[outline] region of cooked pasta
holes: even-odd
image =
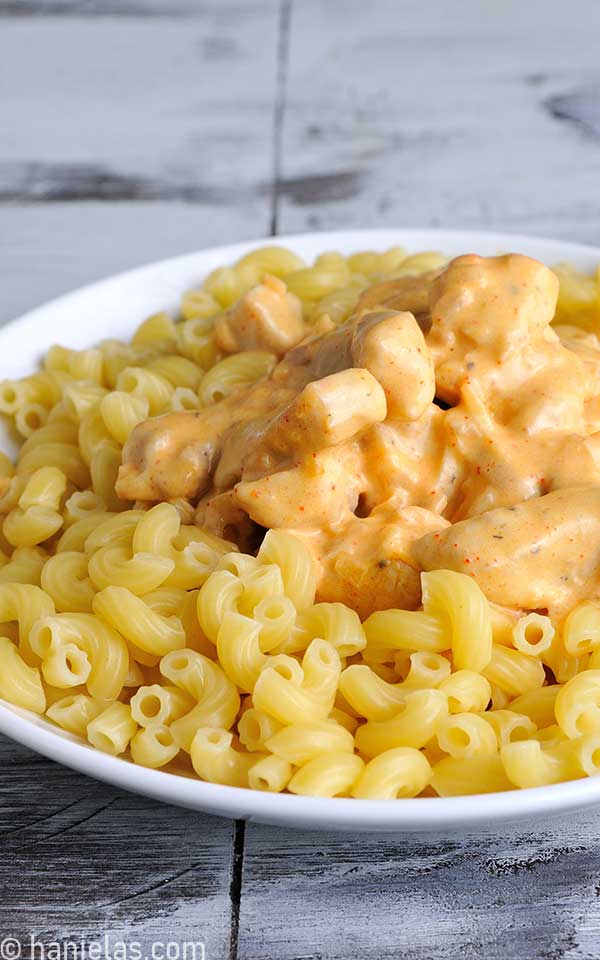
[[[42,714],[46,708],[46,699],[39,669],[32,666],[28,666],[11,640],[4,636],[0,636],[0,696],[19,707],[30,710],[35,713]]]
[[[344,698],[359,715],[369,720],[380,721],[391,720],[399,711],[406,702],[407,691],[403,683],[390,683],[379,676],[372,668],[365,664],[353,664],[343,671],[340,678],[339,689]]]
[[[113,755],[118,755],[124,753],[137,730],[137,726],[131,715],[130,707],[117,701],[112,703],[88,723],[86,732],[89,742],[98,749]]]
[[[497,753],[498,747],[496,733],[484,717],[473,713],[456,713],[447,718],[441,726],[437,734],[437,740],[441,749],[450,756],[457,758],[468,758],[493,754]]]
[[[0,697],[106,752],[154,770],[163,768],[223,785],[270,792],[380,800],[507,791],[600,774],[600,563],[593,548],[600,534],[600,473],[589,446],[600,429],[600,273],[587,277],[562,264],[554,274],[524,256],[446,258],[434,251],[325,252],[310,264],[285,247],[258,247],[182,294],[178,313],[159,311],[138,324],[129,343],[108,339],[86,350],[52,346],[37,374],[0,381],[0,410],[23,441],[15,461],[0,453]]]
[[[155,724],[163,726],[168,724],[191,711],[195,704],[194,699],[184,691],[174,686],[166,686],[155,683],[149,686],[140,685],[130,701],[130,705],[133,718],[139,726],[144,727]]]
[[[354,784],[352,790],[352,797],[364,799],[385,799],[408,798],[418,796],[429,783],[431,776],[431,767],[425,756],[418,750],[400,747],[386,751],[369,761]]]
[[[354,738],[345,728],[331,720],[285,726],[264,742],[264,746],[272,753],[286,760],[294,766],[302,766],[319,755],[340,752],[354,753]]]
[[[261,755],[248,753],[237,750],[232,746],[233,734],[225,729],[201,727],[196,731],[191,744],[190,753],[194,769],[200,778],[229,786],[247,787],[249,772],[254,763],[261,759]]]
[[[216,647],[219,661],[229,679],[244,693],[253,691],[262,668],[267,665],[267,658],[261,649],[260,643],[261,625],[255,621],[238,613],[228,612],[223,618],[217,637]]]
[[[292,775],[293,769],[292,765],[283,759],[274,755],[270,755],[257,760],[250,768],[248,772],[248,785],[251,789],[262,790],[270,792],[280,792],[285,789]]]
[[[276,357],[266,351],[244,351],[219,361],[205,373],[199,388],[198,397],[201,405],[205,406],[216,402],[228,396],[240,385],[249,384],[266,376],[272,369],[276,362]]]
[[[169,558],[147,553],[138,553],[132,556],[128,548],[117,546],[107,546],[99,549],[89,557],[89,576],[98,591],[114,585],[125,588],[137,596],[142,596],[162,585],[174,569],[174,561]]]
[[[452,713],[460,713],[474,711],[486,710],[492,697],[492,689],[488,680],[472,670],[457,670],[440,683],[440,688],[448,698],[448,710]]]
[[[371,757],[390,749],[398,747],[409,747],[420,748],[425,746],[439,731],[448,714],[447,698],[440,690],[416,690],[408,693],[404,702],[392,719],[384,721],[369,721],[357,729],[355,740],[359,751],[365,755]]]
[[[191,650],[184,649],[167,655],[160,661],[160,669],[163,676],[179,689],[193,697],[196,702],[192,709],[173,722],[170,727],[177,742],[184,750],[189,750],[196,731],[201,727],[211,726],[229,729],[236,719],[240,706],[240,697],[234,684],[229,680],[220,666],[208,658]]]
[[[102,398],[99,407],[102,418],[107,430],[116,442],[123,445],[126,441],[137,424],[148,417],[150,408],[148,398],[144,396],[138,396],[123,390],[115,390],[108,393]]]
[[[322,754],[314,758],[296,771],[288,784],[288,789],[293,793],[324,797],[342,796],[351,794],[365,768],[365,764],[360,756],[346,752],[332,752]]]
[[[100,702],[85,694],[76,694],[62,697],[48,707],[46,714],[51,720],[63,729],[82,737],[86,736],[88,724],[102,712],[103,707]]]
[[[165,766],[177,756],[179,749],[168,726],[157,723],[153,723],[146,726],[136,732],[132,738],[130,744],[131,757],[135,763],[155,769]]]
[[[263,749],[267,740],[282,728],[282,724],[267,714],[252,707],[246,702],[243,706],[238,722],[238,734],[240,741],[248,751],[255,752]]]
[[[515,741],[528,739],[536,734],[537,730],[536,725],[528,715],[518,713],[513,700],[510,710],[490,710],[480,715],[492,728],[496,735],[499,747]]]
[[[156,612],[142,599],[124,587],[108,586],[95,595],[92,602],[93,609],[97,616],[116,630],[135,648],[160,657],[173,650],[181,649],[185,645],[186,639],[182,624],[178,617],[165,617]]]
[[[41,572],[41,586],[45,592],[53,601],[58,612],[92,612],[92,605],[95,591],[88,574],[88,557],[84,552],[72,551],[63,551],[48,558]]]
[[[439,570],[424,573],[422,577],[423,599],[423,608],[426,613],[439,616],[449,621],[452,633],[451,644],[454,665],[458,669],[470,669],[481,672],[487,667],[492,656],[492,626],[488,602],[476,583],[460,574],[449,570]]]
[[[39,658],[43,669],[48,657],[53,656],[67,645],[71,645],[84,653],[88,659],[91,668],[86,683],[90,695],[100,700],[116,699],[122,691],[129,666],[129,654],[126,643],[121,635],[92,614],[82,613],[62,613],[55,616],[48,616],[38,619],[32,627],[29,640],[32,650]],[[74,686],[75,682],[69,682],[68,686]]]
[[[305,688],[305,674],[301,664],[291,656],[279,655],[268,659],[253,688],[253,701],[256,707],[268,714],[284,725],[326,719],[334,703],[329,704]]]

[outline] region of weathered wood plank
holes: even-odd
[[[254,18],[258,6],[267,7],[277,0],[252,0],[251,4],[242,0],[205,0],[201,3],[196,0],[0,0],[0,16],[9,17],[37,17],[41,16],[88,17],[170,17],[208,15],[214,17],[224,13],[228,16],[233,12],[238,17]]]
[[[324,836],[249,826],[246,835],[241,908],[239,957],[246,960],[347,959],[358,956],[364,960],[482,960],[591,960],[600,954],[600,850],[597,839],[600,826],[600,811],[541,823],[532,822],[505,828],[485,836]]]
[[[22,943],[24,960],[28,960],[31,934],[47,946],[54,941],[122,940],[139,942],[144,955],[149,955],[152,941],[205,942],[207,957],[228,957],[230,908],[228,894],[230,884],[232,823],[140,798],[80,776],[0,737],[0,765],[4,773],[0,782],[0,937],[15,937]]]
[[[268,233],[272,212],[272,133],[276,77],[278,5],[274,0],[250,0],[240,12],[232,2],[199,4],[193,17],[121,19],[56,17],[4,20],[0,32],[0,71],[4,91],[0,103],[0,129],[11,132],[0,140],[0,273],[2,277],[1,323],[52,296],[112,272],[191,249]],[[168,5],[144,1],[139,8],[166,11]]]
[[[268,188],[271,174],[270,146],[274,94],[277,14],[276,5],[249,3],[253,15],[237,18],[216,4],[201,8],[196,19],[130,19],[125,30],[119,19],[60,19],[5,20],[0,33],[0,60],[3,78],[3,96],[0,102],[0,129],[11,131],[0,147],[0,198],[28,202],[92,199],[178,199],[194,201],[226,201],[230,190],[233,201],[241,204],[258,184]]]
[[[599,154],[598,63],[596,37],[600,24],[600,7],[592,0],[575,0],[570,5],[508,2],[482,5],[478,0],[459,0],[455,3],[383,0],[344,0],[343,5],[306,0],[293,6],[282,159],[282,180],[295,182],[294,194],[284,191],[279,212],[279,231],[384,225],[464,227],[511,230],[592,241],[600,240],[600,203],[597,190]]]
[[[254,237],[267,232],[270,215],[269,204],[262,199],[238,206],[220,205],[210,206],[175,203],[86,203],[0,206],[0,274],[2,289],[0,297],[0,325],[51,298],[113,273],[167,257],[218,244]],[[96,333],[90,330],[90,343]]]

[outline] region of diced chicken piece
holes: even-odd
[[[387,410],[384,390],[368,370],[351,368],[309,383],[272,423],[263,438],[265,444],[280,452],[299,452],[314,451],[350,440],[370,426],[385,419]]]
[[[362,620],[375,610],[394,608],[414,609],[420,604],[420,570],[411,555],[411,544],[426,531],[444,530],[448,524],[442,517],[418,507],[398,508],[393,499],[379,507],[367,518],[351,517],[341,529],[334,531],[327,529],[309,530],[302,528],[290,531],[309,546],[317,562],[320,573],[317,600],[344,603],[357,610]]]
[[[548,339],[557,341],[554,332],[546,329],[553,318],[558,292],[558,281],[554,273],[540,262],[517,254],[486,258],[468,255],[457,258],[438,277],[431,289],[431,327],[426,340],[434,358],[438,393],[445,401],[454,402],[458,399],[461,384],[471,368],[474,377],[478,376],[478,364],[505,364],[500,374],[507,380],[507,363],[511,355],[518,355],[532,338],[539,340],[544,332]]]
[[[418,317],[429,313],[429,300],[433,284],[439,273],[438,269],[419,274],[408,275],[395,279],[387,280],[369,287],[359,298],[354,312],[355,316],[360,316],[367,311],[384,308],[400,311],[407,311]]]
[[[469,346],[515,346],[536,331],[540,332],[549,325],[553,317],[558,293],[558,281],[556,275],[541,262],[519,254],[508,254],[499,257],[461,256],[452,261],[433,284],[431,296],[432,326],[428,339],[436,345],[449,346],[462,340]]]
[[[242,481],[236,485],[234,499],[250,516],[254,521],[264,527],[329,526],[338,524],[350,516],[357,505],[362,483],[361,466],[355,443],[349,443],[339,447],[324,449],[309,455],[297,465],[287,469],[283,469],[252,481]]]
[[[337,407],[330,424],[334,436],[347,435],[360,428],[360,417],[365,424],[385,417],[385,394],[368,372],[347,371],[355,386],[360,386],[360,405],[368,409],[350,415],[342,410],[344,398],[348,398],[348,380],[328,380],[330,375],[351,367],[351,329],[340,329],[314,339],[292,349],[267,380],[240,389],[224,400],[200,411],[169,414],[138,424],[123,450],[123,464],[119,473],[116,493],[124,499],[156,500],[181,497],[196,498],[207,490],[214,476],[217,488],[222,490],[238,481],[246,468],[253,475],[263,475],[278,467],[282,459],[280,453],[273,456],[263,437],[269,427],[308,383],[316,382],[306,396],[323,401],[328,390]]]
[[[248,480],[271,473],[280,467],[282,458],[280,454],[264,445],[263,437],[271,418],[265,414],[245,421],[241,420],[230,427],[224,437],[220,457],[213,476],[213,483],[216,490],[230,489],[245,475]]]
[[[215,321],[215,338],[219,347],[229,354],[246,350],[264,349],[281,356],[302,340],[306,333],[303,321],[300,300],[289,291],[283,281],[271,275],[266,275],[263,281],[248,292],[229,310]]]
[[[415,543],[412,551],[413,561],[425,570],[451,569],[472,575],[490,601],[520,609],[547,609],[557,616],[565,612],[584,597],[597,597],[600,593],[600,486],[580,486],[561,490],[508,507],[499,508],[457,523],[444,531],[427,534]]]
[[[193,500],[208,487],[218,448],[220,434],[227,424],[227,420],[217,414],[210,421],[202,412],[194,413],[170,413],[143,422],[137,425],[123,450],[123,464],[120,468],[116,488],[118,496],[125,499],[150,501],[183,497]]]
[[[433,362],[422,332],[411,313],[406,312],[384,311],[366,314],[355,327],[352,343],[352,354],[355,365],[369,370],[385,391],[388,414],[393,419],[416,421],[432,402],[435,395],[435,378]]]
[[[448,445],[446,430],[446,413],[432,403],[418,421],[405,422],[388,420],[373,427],[360,442],[363,456],[364,473],[368,480],[368,492],[364,498],[364,506],[367,512],[396,494],[401,506],[416,505],[446,516],[446,510],[463,480],[463,459],[456,448]]]
[[[287,353],[283,359],[275,369],[273,375],[273,382],[278,383],[293,384],[298,390],[309,382],[348,368],[352,366],[351,344],[353,329],[351,325],[345,324],[340,327],[320,335],[308,338]]]

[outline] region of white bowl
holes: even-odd
[[[210,784],[182,776],[146,769],[100,752],[48,722],[0,701],[0,731],[18,742],[62,764],[125,789],[212,814],[291,826],[366,831],[438,831],[551,814],[600,802],[600,777],[540,788],[479,796],[383,801],[308,798],[290,795],[277,795]],[[285,245],[308,259],[328,249],[349,252],[401,245],[411,251],[438,250],[450,255],[472,252],[488,255],[509,251],[525,253],[551,264],[566,259],[581,269],[590,270],[600,263],[600,248],[514,235],[436,230],[368,230],[297,235],[215,248],[167,260],[124,273],[81,289],[38,308],[0,331],[0,379],[30,373],[53,342],[80,348],[107,337],[128,337],[142,318],[160,309],[176,308],[181,291],[198,283],[214,267],[230,263],[255,247],[274,242]],[[12,450],[7,431],[0,433],[0,449]]]

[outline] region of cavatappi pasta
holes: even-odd
[[[139,326],[129,343],[108,339],[85,351],[53,346],[37,374],[0,383],[0,409],[22,441],[15,463],[0,453],[0,698],[39,715],[104,751],[147,767],[185,773],[214,783],[274,792],[373,799],[461,795],[543,785],[600,773],[600,557],[593,553],[600,531],[600,397],[590,384],[600,371],[600,274],[586,276],[560,265],[553,274],[526,258],[461,258],[450,265],[436,252],[324,253],[310,266],[290,250],[265,246],[216,271],[182,297],[179,314],[155,313]],[[526,376],[510,352],[513,341],[534,372]],[[551,550],[543,538],[544,523],[555,531]],[[576,547],[562,550],[567,533]]]

